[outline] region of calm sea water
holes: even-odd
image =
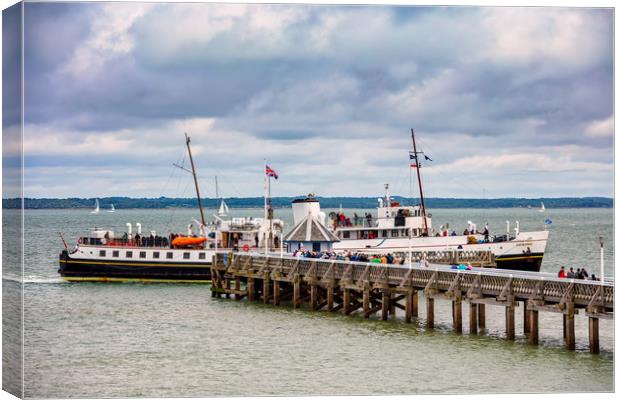
[[[487,307],[487,329],[483,336],[468,336],[452,334],[449,302],[436,302],[436,330],[424,330],[424,299],[420,304],[420,320],[405,325],[401,319],[383,321],[301,310],[223,299],[212,299],[207,285],[62,283],[57,274],[57,257],[63,245],[57,232],[62,232],[70,243],[94,226],[124,231],[126,222],[142,223],[143,231],[182,231],[197,215],[196,210],[119,210],[92,216],[88,210],[43,210],[25,212],[25,241],[24,345],[25,396],[30,397],[87,397],[267,395],[469,393],[612,391],[613,387],[613,322],[601,320],[601,356],[588,354],[587,319],[581,314],[576,317],[577,353],[562,349],[561,315],[541,313],[540,347],[528,346],[522,333],[522,309],[517,309],[517,342],[505,342],[503,308]],[[613,210],[603,209],[548,210],[544,215],[528,209],[499,209],[485,210],[437,209],[432,213],[435,227],[447,222],[459,232],[470,219],[482,227],[486,221],[494,232],[505,232],[505,220],[519,220],[522,230],[542,229],[545,217],[553,220],[543,271],[555,272],[562,265],[585,268],[599,274],[599,235],[605,240],[606,275],[613,276]],[[235,216],[262,216],[262,209],[232,210]],[[276,216],[292,227],[292,211],[276,209]],[[4,210],[4,224],[11,220],[12,212]],[[6,259],[11,249],[4,249]]]

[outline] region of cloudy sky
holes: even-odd
[[[611,9],[343,6],[112,3],[62,4],[27,3],[25,7],[25,195],[30,197],[159,196],[192,196],[187,174],[170,166],[184,157],[184,131],[191,136],[203,192],[214,197],[213,176],[217,175],[223,196],[262,196],[263,158],[281,175],[272,187],[273,195],[296,195],[312,192],[325,196],[376,196],[388,181],[396,194],[409,195],[408,151],[411,145],[410,128],[415,128],[420,147],[433,159],[422,169],[427,197],[516,197],[613,195],[613,15]]]

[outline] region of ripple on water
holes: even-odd
[[[541,313],[541,347],[529,347],[523,338],[521,309],[517,309],[515,344],[505,341],[503,309],[488,306],[485,334],[470,338],[465,323],[463,336],[452,333],[448,302],[436,301],[436,330],[424,329],[424,299],[420,298],[420,319],[411,324],[321,312],[211,298],[208,285],[66,284],[57,278],[56,258],[62,243],[52,240],[60,229],[70,238],[95,225],[122,229],[126,221],[141,221],[144,227],[162,232],[168,230],[161,211],[125,210],[99,218],[73,210],[26,212],[27,237],[31,242],[25,281],[25,348],[26,396],[33,397],[232,396],[242,395],[377,394],[547,392],[611,391],[613,387],[613,325],[601,320],[601,357],[587,354],[587,320],[578,314],[576,330],[578,353],[563,351],[556,317]],[[598,248],[582,241],[584,237],[596,238],[600,230],[612,241],[611,210],[549,210],[554,223],[543,268],[553,272],[559,264],[574,265],[598,257]],[[504,230],[506,217],[520,220],[522,229],[538,229],[537,214],[519,210],[434,210],[434,219],[456,226],[467,220],[486,220],[497,230]],[[173,221],[180,230],[193,216],[193,211],[177,210]],[[581,230],[578,236],[566,221],[577,223]],[[466,306],[462,320],[467,321]]]

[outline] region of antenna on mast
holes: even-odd
[[[422,215],[424,219],[424,224],[425,236],[428,236],[428,228],[426,212],[424,202],[423,192],[420,173],[420,165],[418,157],[418,154],[422,154],[422,152],[418,152],[416,146],[414,130],[411,128],[411,133],[414,150],[416,169],[419,188],[420,196],[421,203]]]

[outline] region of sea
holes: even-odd
[[[613,321],[600,320],[601,355],[589,354],[587,319],[582,311],[576,317],[576,352],[563,349],[561,314],[540,313],[540,346],[529,346],[523,334],[523,309],[516,309],[516,341],[505,341],[503,308],[487,306],[486,329],[479,335],[470,335],[464,323],[464,334],[452,333],[449,301],[436,301],[435,330],[424,329],[424,297],[420,297],[420,318],[406,325],[401,315],[387,321],[279,306],[212,298],[207,284],[71,283],[64,283],[58,276],[58,256],[63,247],[60,232],[70,246],[94,226],[124,232],[126,223],[141,223],[143,232],[185,232],[188,224],[199,217],[196,209],[128,210],[118,209],[111,214],[103,203],[99,215],[83,209],[24,211],[23,337],[5,338],[4,349],[16,350],[23,340],[24,395],[29,398],[190,397],[288,395],[358,395],[607,392],[613,390],[614,342]],[[513,209],[435,209],[432,213],[434,227],[446,224],[460,233],[471,220],[481,227],[488,222],[492,235],[505,233],[507,219],[513,229],[518,219],[522,231],[548,229],[551,234],[541,270],[555,273],[561,266],[586,269],[600,275],[600,236],[604,242],[605,277],[614,278],[613,209],[549,209],[542,213],[535,209],[517,208]],[[19,213],[3,209],[3,290],[14,295],[9,301],[19,301],[20,267],[11,262],[21,248],[12,224],[19,223]],[[22,360],[6,350],[3,358],[5,385],[17,385]],[[20,303],[5,303],[3,317],[6,328],[15,335],[19,334]],[[263,216],[263,209],[233,209],[232,216]],[[292,210],[276,208],[275,215],[292,228]],[[371,210],[344,210],[359,215]],[[462,319],[467,322],[467,306]],[[206,210],[210,217],[216,210]]]

